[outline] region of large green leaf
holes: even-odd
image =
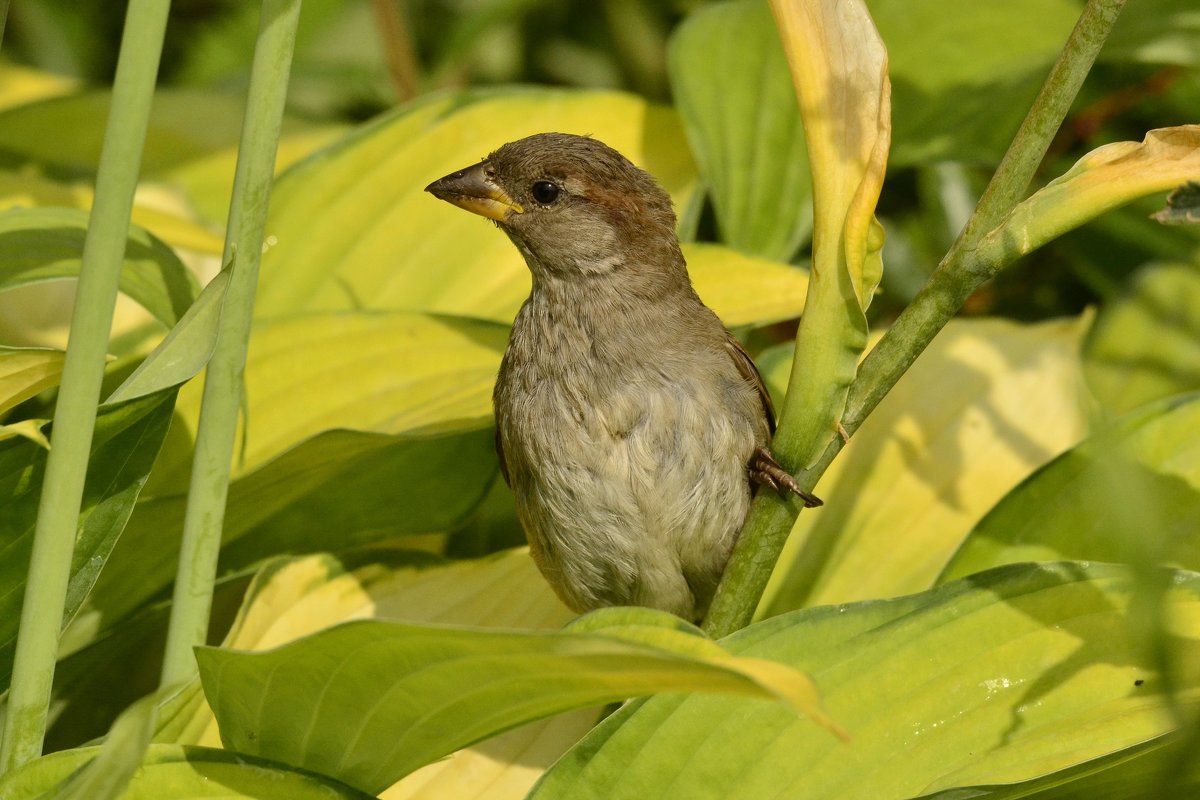
[[[325,430],[347,428],[391,434],[412,434],[477,429],[490,424],[492,388],[509,329],[493,323],[397,312],[348,311],[305,314],[258,322],[252,331],[245,374],[246,414],[240,429],[235,474],[248,472]],[[191,465],[191,446],[204,388],[197,382],[183,387],[177,406],[179,415],[169,443],[146,491],[150,496],[185,492]]]
[[[1149,741],[1170,731],[1173,724],[1153,657],[1143,648],[1138,615],[1130,611],[1138,583],[1131,573],[1118,567],[1069,563],[1004,567],[907,598],[810,609],[761,622],[723,641],[734,653],[778,660],[813,673],[829,712],[847,728],[852,740],[845,746],[771,706],[705,696],[659,696],[611,716],[551,769],[531,797],[542,800],[762,797],[898,799],[949,788],[1026,780]],[[1176,698],[1187,712],[1200,705],[1200,575],[1177,572],[1164,602],[1177,658],[1187,668]]]
[[[770,584],[764,605],[770,614],[805,606],[890,596],[927,589],[972,527],[1013,487],[1035,469],[1080,440],[1087,431],[1087,403],[1077,353],[1087,320],[1068,320],[1026,325],[1000,320],[952,320],[867,419],[816,487],[826,506],[800,515]],[[776,397],[782,396],[791,360],[791,346],[765,353],[760,365]]]
[[[1164,561],[1200,570],[1200,452],[1200,395],[1193,394],[1145,407],[1126,416],[1044,467],[1004,498],[973,530],[945,569],[942,581],[1005,563],[1071,558],[1129,562]]]
[[[1085,345],[1084,356],[1085,374],[1089,384],[1106,410],[1119,415],[1145,403],[1182,392],[1200,390],[1200,264],[1153,264],[1143,268],[1134,277],[1127,293],[1103,305]]]
[[[255,578],[236,621],[222,644],[227,648],[260,650],[273,647],[343,621],[368,617],[495,628],[556,629],[573,617],[539,574],[525,547],[477,560],[445,563],[421,553],[401,552],[384,558],[376,551],[359,567],[344,556],[316,555],[267,565]],[[458,798],[523,797],[543,770],[584,735],[597,720],[600,711],[593,707],[529,723],[440,759],[403,778],[383,794],[389,800],[411,797],[450,796]],[[159,711],[158,741],[219,746],[216,721],[202,695],[198,680]],[[87,665],[71,663],[72,670],[82,672]]]
[[[115,721],[92,759],[68,775],[49,791],[58,800],[119,800],[143,761],[153,733],[155,697],[151,695],[142,698],[128,707]]]
[[[274,559],[261,569],[248,589],[237,617],[221,645],[236,650],[268,650],[346,621],[370,618],[497,628],[556,629],[574,617],[541,577],[525,547],[477,560],[446,563],[426,553],[405,550],[387,554],[369,550],[364,557],[317,554],[294,559]],[[158,740],[214,746],[220,745],[215,718],[204,699],[198,682],[166,705],[160,716]]]
[[[89,214],[79,209],[53,208],[19,208],[0,212],[0,289],[55,279],[78,276]],[[171,249],[141,228],[131,226],[120,277],[120,288],[169,328],[179,319],[198,292],[195,279]]]
[[[681,126],[674,112],[628,94],[531,89],[435,96],[405,107],[372,122],[288,171],[277,183],[273,193],[268,231],[275,243],[264,255],[257,314],[264,316],[305,309],[392,308],[441,312],[509,321],[528,292],[530,279],[518,250],[486,221],[444,205],[422,191],[431,180],[478,161],[506,142],[538,132],[550,130],[594,135],[653,172],[682,208],[696,180]]]
[[[165,745],[152,745],[123,795],[121,800],[163,800],[167,798],[209,798],[213,800],[367,800],[371,797],[325,777],[304,773],[241,754],[206,748]],[[101,747],[89,747],[55,753],[36,760],[6,775],[0,784],[5,800],[48,800],[59,797],[59,785],[97,756]]]
[[[1130,748],[1033,779],[1014,783],[960,787],[921,796],[921,800],[1162,800],[1197,796],[1200,792],[1200,766],[1178,736],[1164,736]]]
[[[1080,13],[1080,4],[1074,0],[1017,0],[966,4],[953,0],[867,0],[873,18],[887,46],[894,93],[892,166],[946,160],[993,163],[1003,154]]]
[[[124,528],[161,445],[171,414],[175,391],[171,389],[116,405],[102,406],[98,414],[83,495],[63,623],[70,622],[92,588]],[[0,440],[0,687],[7,687],[10,673],[47,454],[40,445],[24,439]]]
[[[722,241],[744,251],[784,261],[789,260],[812,231],[811,177],[799,114],[783,51],[768,7],[757,0],[740,0],[708,6],[689,15],[673,34],[669,54],[672,89],[702,177],[711,194]]]
[[[445,531],[459,524],[483,496],[497,471],[491,429],[432,436],[396,436],[350,431],[328,431],[288,451],[271,462],[232,481],[229,490],[221,560],[222,571],[244,567],[260,559],[284,553],[301,553],[346,548],[400,536]],[[185,495],[165,495],[140,502],[87,606],[81,625],[87,629],[108,627],[166,588],[174,577],[186,500]]]
[[[373,621],[347,624],[266,653],[242,653],[206,648],[197,651],[205,692],[215,712],[227,747],[328,774],[367,791],[378,791],[414,769],[463,746],[528,721],[568,710],[655,691],[719,691],[785,701],[794,711],[802,709],[815,719],[823,720],[812,685],[803,674],[763,659],[736,660],[688,624],[662,612],[633,608],[595,611],[561,632],[501,632]]]

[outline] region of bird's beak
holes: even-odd
[[[429,184],[425,189],[436,197],[459,207],[499,222],[504,222],[510,215],[523,213],[524,209],[496,184],[487,174],[488,162],[484,161],[477,165],[455,172]]]

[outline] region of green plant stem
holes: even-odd
[[[850,391],[841,425],[847,436],[853,434],[942,328],[956,314],[969,295],[1011,261],[1013,251],[1001,238],[988,235],[1022,198],[1126,0],[1089,0],[1035,101],[962,233],[926,284],[866,358]],[[705,622],[705,630],[717,639],[750,624],[799,510],[799,504],[784,503],[768,492],[758,494]],[[845,444],[845,439],[836,436],[813,465],[796,476],[801,486],[810,491]],[[779,452],[786,462],[793,453]]]
[[[39,756],[42,748],[80,508],[116,296],[169,7],[169,0],[131,0],[126,18],[103,145],[97,173],[95,198],[82,254],[82,264],[39,507],[14,662],[0,761],[0,771],[7,771]]]
[[[226,237],[224,263],[234,265],[226,295],[218,341],[206,372],[180,556],[161,678],[164,687],[191,679],[197,670],[192,648],[205,643],[221,538],[239,410],[243,395],[243,378],[271,187],[301,0],[264,0],[252,69]]]

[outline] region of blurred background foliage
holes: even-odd
[[[292,130],[358,122],[415,97],[446,88],[521,83],[629,90],[657,103],[679,103],[702,175],[711,188],[720,188],[719,153],[707,158],[702,120],[688,110],[705,101],[739,106],[723,115],[762,139],[787,135],[789,120],[772,126],[754,111],[791,93],[780,71],[765,69],[783,58],[764,5],[761,24],[722,25],[719,9],[683,20],[702,7],[723,5],[705,0],[307,0],[302,17],[289,100]],[[893,86],[894,144],[879,213],[888,231],[883,296],[871,308],[876,321],[886,321],[912,297],[964,222],[1082,6],[1081,0],[1022,0],[964,8],[949,0],[872,0],[868,4],[889,50]],[[1045,162],[1039,179],[1061,174],[1082,154],[1105,142],[1141,138],[1147,129],[1194,122],[1200,99],[1200,13],[1191,0],[1137,0],[1126,10]],[[1034,320],[1072,313],[1123,293],[1131,275],[1150,261],[1192,259],[1200,243],[1196,227],[1146,224],[1158,201],[1146,201],[1109,214],[1027,258],[970,299],[965,312]],[[124,4],[119,0],[14,2],[5,34],[3,58],[89,86],[103,86],[112,78]],[[244,91],[257,21],[257,5],[233,0],[178,0],[173,4],[159,84],[164,88],[232,94]],[[774,176],[760,170],[752,197],[720,207],[726,192],[718,190],[693,221],[698,239],[723,241],[754,254],[788,261],[805,252],[804,200],[787,196],[807,170],[803,162],[789,159]],[[772,211],[802,220],[796,228],[765,240],[744,224]],[[237,114],[219,115],[210,106],[187,127],[236,127]],[[23,160],[10,141],[0,141],[0,165]],[[83,162],[58,164],[68,174],[88,171]]]

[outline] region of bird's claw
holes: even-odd
[[[792,475],[784,469],[766,448],[759,446],[755,451],[750,464],[750,475],[752,480],[761,485],[768,486],[785,498],[789,492],[800,498],[808,508],[822,506],[824,501],[803,489]]]

